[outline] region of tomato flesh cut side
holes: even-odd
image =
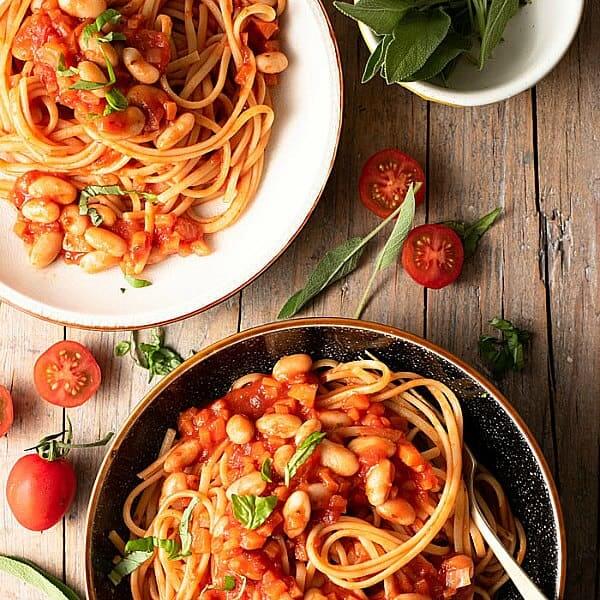
[[[464,260],[464,251],[462,241],[455,231],[444,225],[432,225],[428,224],[417,227],[410,232],[404,244],[402,252],[402,265],[411,278],[421,285],[431,289],[440,289],[454,282],[461,273]]]
[[[13,424],[14,416],[13,404],[10,392],[5,387],[0,385],[0,436],[5,435]]]
[[[403,201],[411,184],[422,184],[415,196],[416,204],[423,202],[425,195],[425,176],[423,170],[417,161],[401,151],[394,149],[387,149],[373,155],[365,164],[360,176],[359,189],[361,200],[367,208],[382,218],[389,216]]]
[[[64,407],[76,407],[87,401],[97,390],[101,381],[101,373],[97,362],[89,350],[79,343],[71,341],[64,341],[53,345],[37,359],[34,369],[34,382],[39,395],[45,400],[53,404]]]

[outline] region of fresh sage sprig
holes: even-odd
[[[355,314],[355,318],[359,319],[368,302],[370,295],[372,286],[378,273],[383,270],[396,263],[398,256],[402,249],[403,244],[412,226],[415,212],[415,197],[414,186],[411,184],[404,201],[401,205],[399,214],[393,229],[386,243],[379,254],[375,262],[374,268]]]
[[[286,302],[278,314],[278,319],[291,318],[296,314],[310,301],[332,284],[345,277],[355,270],[367,244],[390,222],[397,217],[402,209],[402,204],[365,237],[355,237],[350,239],[333,249],[327,252],[310,275],[304,287],[291,296]],[[418,183],[414,191],[418,191],[421,184]]]
[[[33,563],[27,560],[15,557],[0,555],[0,571],[4,572],[36,588],[46,595],[51,600],[80,600],[79,595],[73,590],[56,577],[48,573]]]
[[[463,242],[465,258],[471,257],[476,251],[479,241],[483,236],[494,224],[503,210],[500,208],[496,208],[477,221],[471,224],[461,221],[447,221],[443,224],[455,230]]]
[[[336,1],[334,5],[343,14],[366,25],[380,37],[379,44],[370,56],[363,75],[363,83],[380,73],[388,84],[401,82],[428,80],[439,77],[444,83],[460,57],[471,50],[475,42],[479,43],[478,56],[473,60],[482,70],[501,40],[507,24],[516,13],[523,0],[359,0],[356,4]]]

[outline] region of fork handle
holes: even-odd
[[[527,600],[548,600],[546,597],[532,581],[502,544],[490,527],[486,519],[482,516],[477,507],[473,507],[472,514],[472,518],[475,524],[498,560],[521,595]]]

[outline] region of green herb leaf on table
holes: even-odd
[[[286,466],[284,472],[284,477],[285,485],[289,486],[291,479],[295,475],[302,464],[304,464],[313,453],[326,436],[326,434],[321,432],[313,432],[300,444]]]
[[[479,64],[479,68],[482,69],[494,50],[500,42],[508,23],[516,14],[519,8],[519,0],[492,0],[487,9],[485,29],[482,33]]]
[[[483,236],[494,224],[503,210],[500,207],[495,209],[477,221],[471,224],[466,223],[462,221],[448,221],[443,223],[454,230],[461,237],[464,246],[465,258],[471,257],[475,252],[479,242]]]
[[[280,311],[277,318],[281,319],[293,317],[306,304],[330,285],[345,277],[357,268],[361,256],[366,245],[399,214],[402,204],[399,207],[363,238],[351,238],[334,249],[327,252],[310,275],[304,287],[289,298]]]
[[[244,527],[250,530],[256,529],[262,525],[274,510],[278,500],[276,496],[271,496],[263,497],[251,495],[240,495],[232,494],[231,498],[234,516]]]
[[[4,572],[36,588],[46,595],[51,600],[80,600],[79,595],[73,590],[56,577],[45,571],[33,563],[25,559],[9,556],[0,555],[0,571]]]
[[[412,226],[415,213],[415,187],[411,184],[404,200],[400,206],[400,210],[397,220],[391,233],[386,243],[377,257],[374,268],[354,317],[359,319],[367,304],[372,286],[377,275],[381,271],[396,263],[398,256],[402,249],[403,244]]]
[[[414,0],[360,0],[355,4],[351,4],[337,1],[333,3],[337,9],[345,15],[353,19],[363,23],[379,34],[384,34],[391,33],[397,24],[415,4]]]
[[[505,375],[508,370],[518,371],[522,370],[525,364],[524,351],[525,346],[531,338],[531,334],[514,326],[509,320],[494,318],[488,323],[502,333],[500,338],[487,335],[480,336],[479,347],[480,356],[495,376],[499,378]]]
[[[272,484],[272,459],[266,458],[262,463],[260,472],[262,480]]]
[[[115,355],[122,357],[129,353],[135,363],[139,366],[149,371],[149,381],[151,381],[155,375],[165,375],[169,373],[183,362],[182,357],[172,349],[164,345],[164,332],[160,327],[150,330],[148,342],[141,342],[139,338],[141,332],[133,331],[129,340],[124,340],[118,343],[115,347]]]
[[[448,34],[419,70],[412,74],[409,79],[411,81],[424,81],[429,80],[439,75],[448,65],[462,54],[470,50],[472,46],[472,41],[468,38],[451,31]]]
[[[384,76],[388,84],[407,80],[416,72],[423,67],[428,59],[445,38],[451,25],[451,20],[447,13],[441,9],[427,13],[412,12],[398,23],[393,33],[393,40],[388,47],[383,67]]]

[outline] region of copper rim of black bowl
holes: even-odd
[[[413,369],[425,375],[440,378],[458,393],[462,404],[476,400],[470,407],[496,409],[496,414],[484,415],[486,423],[492,423],[491,431],[496,437],[494,447],[480,445],[469,436],[469,413],[465,411],[465,437],[481,459],[487,448],[492,454],[481,462],[491,468],[508,492],[511,502],[515,501],[515,494],[530,493],[524,486],[511,489],[511,480],[504,481],[501,472],[496,472],[489,462],[499,451],[497,446],[506,441],[505,434],[511,434],[512,443],[502,449],[504,462],[513,460],[511,478],[530,476],[529,483],[543,493],[539,497],[532,494],[533,503],[525,504],[524,514],[517,514],[526,526],[543,536],[547,547],[538,550],[529,568],[534,577],[547,579],[538,581],[549,597],[563,598],[566,568],[566,546],[564,522],[557,489],[548,466],[537,442],[527,426],[508,400],[485,378],[464,362],[436,345],[417,336],[387,325],[350,319],[325,317],[288,320],[269,324],[235,334],[213,344],[198,352],[154,387],[134,409],[116,435],[98,473],[91,495],[86,522],[85,564],[87,597],[91,600],[118,597],[112,594],[97,595],[92,550],[94,539],[94,526],[104,485],[118,454],[141,415],[175,382],[181,381],[183,376],[195,367],[215,356],[244,343],[252,344],[274,335],[296,334],[292,344],[283,340],[285,351],[263,348],[266,353],[275,353],[269,359],[273,364],[278,352],[287,353],[307,351],[301,346],[310,343],[297,335],[302,329],[305,337],[319,329],[319,335],[310,340],[318,345],[327,344],[327,335],[332,335],[336,344],[338,336],[353,335],[373,336],[374,344],[358,349],[338,347],[338,353],[356,354],[368,348],[376,350],[386,362],[407,360],[408,350],[421,354],[433,363],[422,367],[421,372],[411,363]],[[497,598],[509,600],[521,598],[509,582],[500,592]],[[494,418],[508,419],[514,428],[510,431],[495,431],[493,425]],[[176,413],[203,400],[195,399],[175,408]],[[524,458],[538,472],[525,474]],[[519,444],[525,452],[517,457],[511,450]],[[118,528],[122,520],[119,512],[111,528]],[[399,348],[393,349],[393,345],[405,347],[404,352],[398,353]],[[530,534],[528,549],[535,548]],[[165,430],[174,423],[164,421]],[[208,403],[219,396],[202,399]],[[392,353],[392,358],[385,356],[386,349]],[[107,536],[108,531],[104,530],[97,535]],[[142,463],[137,466],[140,471],[147,463]],[[492,401],[485,403],[479,401],[484,398]]]

